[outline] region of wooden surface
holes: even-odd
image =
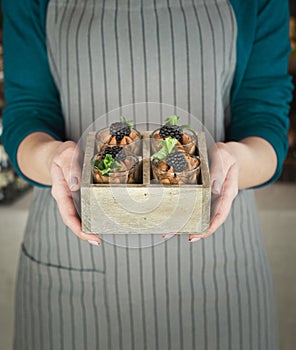
[[[139,184],[92,184],[92,178],[90,161],[95,152],[95,131],[88,135],[83,166],[81,192],[81,210],[83,230],[85,233],[118,234],[157,234],[203,232],[208,228],[210,217],[210,184],[205,136],[203,132],[198,132],[198,145],[201,161],[201,175],[202,183],[194,185],[172,186],[150,183],[150,155],[149,132],[143,132],[142,165],[142,177]]]

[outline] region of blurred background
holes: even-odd
[[[292,103],[290,116],[291,122],[289,133],[289,139],[290,147],[281,178],[274,184],[256,191],[257,202],[267,251],[270,261],[273,275],[278,313],[280,336],[280,350],[294,350],[296,346],[296,263],[295,255],[296,251],[296,95],[294,91],[294,98]],[[22,180],[18,177],[12,169],[6,154],[1,144],[1,111],[4,105],[3,90],[2,49],[2,31],[0,30],[0,350],[12,350],[13,325],[14,315],[14,294],[18,257],[33,190]],[[295,84],[296,80],[296,4],[295,0],[290,0],[291,10],[290,33],[292,52],[290,59],[289,69]],[[0,28],[2,21],[0,13]]]

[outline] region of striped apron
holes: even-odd
[[[119,350],[173,349],[268,350],[277,349],[277,332],[270,270],[263,245],[252,191],[240,191],[225,224],[209,238],[189,245],[187,235],[177,236],[165,241],[160,235],[128,235],[103,237],[102,245],[98,248],[80,240],[63,224],[49,189],[35,188],[21,254],[16,295],[15,350]],[[50,0],[47,15],[47,45],[52,73],[60,93],[68,138],[78,141],[87,130],[105,127],[122,114],[144,128],[162,122],[164,118],[175,112],[182,116],[182,123],[189,123],[194,127],[203,124],[216,141],[224,140],[225,126],[228,122],[230,91],[236,63],[236,20],[229,1],[218,0]]]

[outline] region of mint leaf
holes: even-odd
[[[94,160],[91,160],[91,165],[95,168],[99,170],[100,170],[100,163],[98,159]]]
[[[178,125],[180,119],[181,118],[175,115],[174,115],[167,117],[165,120],[166,123],[170,125]]]
[[[105,165],[104,165],[103,161],[99,162],[98,161],[97,168],[101,171],[103,171],[105,169]]]
[[[130,131],[133,127],[133,122],[132,120],[128,120],[123,116],[120,117],[121,122],[128,125],[130,129]]]
[[[125,124],[127,123],[127,121],[125,117],[124,116],[120,116],[120,121]]]
[[[113,155],[107,154],[106,155],[102,162],[103,162],[104,168],[106,169],[110,169],[112,164],[114,161],[113,157],[111,156]]]
[[[115,161],[111,154],[107,154],[104,159],[100,161],[98,160],[94,161],[94,167],[100,170],[100,171],[103,176],[108,176],[111,170],[122,167],[121,166],[119,162]]]
[[[100,170],[100,171],[103,176],[108,176],[108,175],[110,171],[110,169],[104,169]]]
[[[166,158],[167,154],[166,150],[164,149],[166,148],[163,148],[161,149],[157,152],[154,154],[153,153],[153,158],[158,160],[162,160]]]
[[[167,155],[171,153],[178,141],[176,139],[169,136],[164,140],[160,141],[160,143],[162,147],[159,151],[154,154],[153,153],[153,158],[158,160],[162,160],[166,158]]]
[[[177,139],[173,138],[169,136],[170,137],[168,137],[164,140],[163,140],[165,144],[164,145],[165,149],[166,147],[167,154],[170,154],[177,143],[178,142]]]

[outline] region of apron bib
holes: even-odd
[[[64,226],[49,189],[35,189],[22,251],[17,294],[16,340],[14,348],[23,350],[52,349],[95,350],[214,349],[228,350],[233,349],[276,350],[276,333],[270,272],[260,237],[260,232],[252,191],[242,191],[234,202],[232,211],[224,225],[212,237],[190,245],[186,235],[176,236],[164,242],[162,237],[146,235],[112,237],[98,248],[81,241]],[[235,68],[237,27],[233,10],[229,2],[220,0],[49,0],[47,17],[47,45],[52,73],[60,93],[68,138],[78,141],[86,131],[107,127],[122,114],[143,128],[162,123],[165,117],[177,113],[181,116],[182,124],[190,124],[194,128],[203,125],[217,142],[225,139],[225,127],[229,121],[230,90]]]

